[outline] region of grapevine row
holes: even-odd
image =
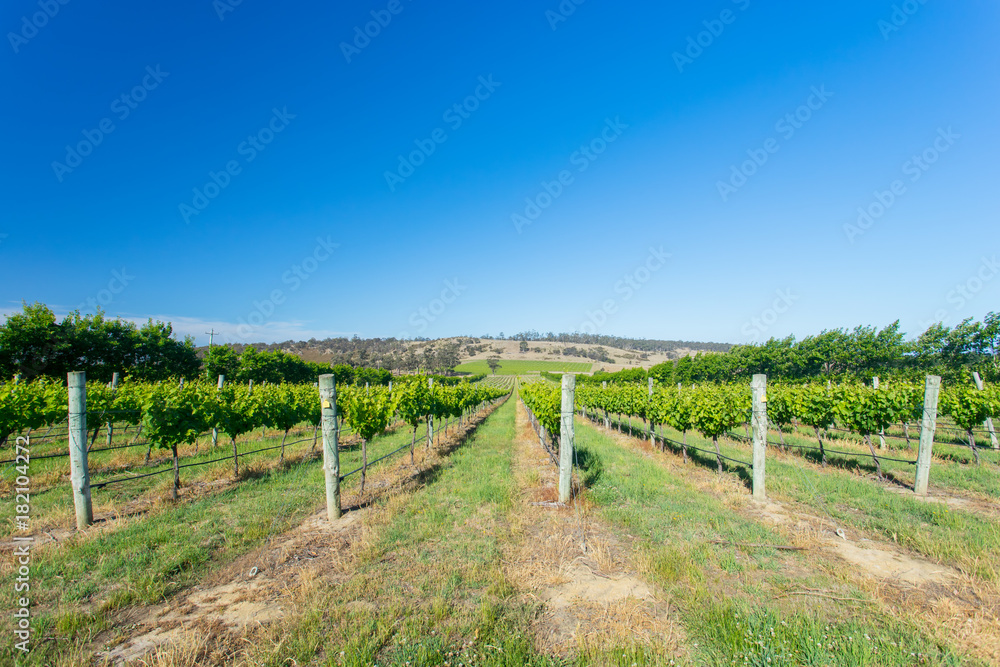
[[[177,446],[195,443],[200,435],[209,431],[226,435],[233,445],[234,476],[239,476],[239,456],[237,439],[255,429],[265,427],[283,431],[280,456],[284,459],[286,434],[297,424],[306,423],[314,427],[314,445],[321,418],[321,404],[317,388],[311,384],[282,384],[253,387],[240,384],[219,386],[204,382],[175,383],[171,382],[149,383],[127,381],[114,388],[102,383],[87,383],[87,410],[95,437],[106,421],[139,426],[146,435],[150,449],[155,446],[171,450],[174,464],[174,497],[179,486]],[[413,427],[413,442],[419,423],[464,416],[476,406],[507,394],[511,389],[503,384],[480,382],[443,385],[421,376],[406,376],[396,380],[391,387],[344,385],[337,388],[336,397],[337,414],[362,438],[363,460],[362,481],[367,467],[367,444],[372,438],[386,430],[395,416]],[[67,390],[61,383],[46,379],[28,383],[19,382],[0,385],[0,442],[16,432],[31,431],[64,419],[68,409]]]
[[[860,384],[842,384],[770,385],[766,397],[768,418],[779,430],[796,421],[814,429],[825,461],[821,431],[836,423],[863,436],[870,447],[872,436],[895,424],[919,422],[923,416],[924,386],[904,382],[883,383],[878,389]],[[681,432],[686,441],[686,431],[696,430],[717,444],[718,437],[750,422],[752,397],[749,386],[718,384],[709,384],[692,387],[657,387],[652,391],[645,385],[623,383],[602,387],[583,383],[576,389],[576,409],[587,408],[603,412],[606,419],[609,414],[642,419],[647,425],[666,424]],[[947,389],[942,393],[938,414],[947,415],[966,433],[970,446],[978,459],[974,435],[987,418],[1000,416],[1000,392],[995,385],[982,390],[961,386]],[[541,424],[555,436],[559,433],[559,390],[553,384],[522,385],[521,395]]]

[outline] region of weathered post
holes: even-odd
[[[113,426],[114,417],[113,414],[109,418],[107,424],[107,431],[106,446],[112,446],[114,427]],[[117,388],[119,380],[119,373],[114,371],[110,385],[112,392],[115,392]]]
[[[766,374],[754,374],[751,385],[753,398],[752,407],[753,444],[752,469],[753,479],[752,494],[754,499],[762,501],[766,499],[765,484],[765,457],[767,432],[766,379]]]
[[[604,413],[604,425],[606,429],[610,429],[610,421],[608,412],[606,407]],[[602,381],[602,389],[607,389],[607,381]],[[602,399],[606,401],[606,397]]]
[[[213,426],[212,433],[212,438],[211,443],[213,448],[217,446],[218,438],[218,430],[217,426]],[[218,377],[217,386],[217,390],[221,390],[223,388],[225,376],[221,374]]]
[[[938,399],[941,381],[941,377],[932,375],[926,377],[925,386],[925,392],[920,440],[918,451],[917,465],[914,489],[915,494],[923,496],[927,494],[933,442],[936,426]]]
[[[879,435],[879,449],[883,451],[886,447],[886,443],[884,435],[884,428],[881,428]],[[875,376],[877,377],[873,377],[873,388],[878,391],[879,387],[879,377]]]
[[[89,476],[87,445],[86,392],[86,374],[82,371],[68,373],[68,413],[71,484],[73,491],[77,528],[82,530],[93,523],[93,517]]]
[[[994,450],[1000,449],[1000,445],[995,431],[992,417],[989,415],[986,419],[984,424],[990,435],[991,443]],[[974,372],[973,375],[976,387],[978,391],[983,391],[984,387],[983,382],[978,372]]]
[[[336,394],[335,379],[333,374],[324,374],[319,377],[319,392],[321,404],[321,422],[323,438],[323,453],[328,519],[332,521],[338,519],[341,515],[340,492],[340,470],[336,407]]]
[[[569,502],[571,493],[571,482],[574,440],[575,390],[576,376],[570,373],[565,373],[562,378],[562,389],[559,458],[559,501],[563,503]]]
[[[433,414],[429,414],[427,417],[427,440],[426,449],[429,450],[433,439],[434,428],[433,423]],[[428,378],[428,384],[430,395],[430,399],[433,403],[433,378]]]
[[[652,419],[650,415],[650,409],[652,400],[654,379],[651,376],[647,378],[648,382],[648,392],[646,413],[647,429],[647,434],[651,448],[655,444],[654,439],[654,435]]]

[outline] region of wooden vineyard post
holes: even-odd
[[[70,469],[76,519],[78,529],[83,529],[93,523],[93,516],[89,475],[87,446],[86,391],[86,374],[82,371],[68,373],[68,413]]]
[[[604,413],[604,425],[606,429],[610,429],[610,421],[608,412],[606,407]],[[607,389],[607,381],[602,381],[602,389]]]
[[[916,475],[915,479],[914,492],[918,495],[925,496],[927,492],[934,434],[936,429],[938,398],[941,381],[940,376],[927,376],[925,383],[925,392],[920,440],[918,451]]]
[[[986,419],[984,424],[990,435],[991,443],[994,450],[1000,449],[1000,445],[994,427],[992,416],[988,416]],[[978,372],[974,372],[973,375],[975,384],[978,391],[984,391],[984,386],[982,380]]]
[[[647,420],[647,433],[651,448],[655,445],[654,438],[654,433],[652,421],[649,412],[649,408],[651,403],[653,392],[653,386],[654,382],[651,376],[647,378],[648,380],[648,385],[647,408],[646,412]]]
[[[341,517],[340,488],[340,473],[339,450],[336,408],[336,395],[335,378],[333,374],[324,374],[319,377],[319,393],[321,405],[321,423],[323,439],[323,453],[328,520],[333,521]]]
[[[212,438],[211,443],[213,448],[217,446],[218,440],[218,430],[217,426],[213,426],[212,433]],[[225,376],[221,374],[218,377],[217,386],[217,390],[221,390],[223,388]]]
[[[762,501],[766,499],[765,484],[765,457],[767,432],[766,379],[766,374],[755,374],[752,379],[752,423],[753,433],[752,474],[753,478],[752,493],[754,499]]]
[[[879,449],[883,451],[886,447],[886,443],[884,435],[884,428],[881,428],[879,435]],[[879,389],[880,382],[879,381],[879,377],[875,376],[877,377],[873,377],[873,387],[876,391]]]
[[[113,439],[113,421],[114,419],[113,414],[109,418],[107,424],[107,431],[106,446],[111,446]],[[113,393],[116,391],[119,380],[119,372],[113,372],[112,381],[111,379],[110,387]]]
[[[575,390],[576,376],[567,372],[562,378],[561,414],[559,456],[559,502],[568,504],[571,494],[571,481],[574,441]]]
[[[429,450],[433,439],[433,433],[434,429],[433,424],[433,414],[428,414],[427,419],[427,440],[426,449]],[[433,401],[433,378],[428,378],[428,383],[430,400]]]

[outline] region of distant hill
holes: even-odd
[[[655,364],[705,351],[728,351],[731,345],[723,343],[652,339],[637,339],[605,335],[540,333],[528,330],[511,337],[491,336],[463,336],[431,340],[402,340],[394,338],[333,338],[231,346],[238,352],[249,346],[261,351],[279,350],[296,355],[307,361],[326,363],[345,363],[354,366],[380,367],[395,370],[413,370],[417,368],[443,370],[461,362],[485,361],[489,356],[497,356],[506,361],[528,360],[567,363],[592,364],[594,370],[618,370],[631,367],[649,367]],[[202,352],[208,348],[198,348]]]
[[[668,353],[678,350],[725,352],[731,348],[733,344],[723,343],[652,339],[639,339],[598,334],[568,333],[555,334],[550,332],[543,335],[533,330],[513,335],[507,340],[516,340],[590,344],[627,350]],[[481,338],[492,339],[486,335]]]

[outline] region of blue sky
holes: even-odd
[[[741,342],[900,319],[904,330],[915,335],[933,321],[980,317],[1000,304],[997,167],[1000,51],[995,35],[1000,7],[987,0],[813,3],[730,1],[679,3],[567,1],[467,3],[409,0],[281,5],[250,0],[107,3],[12,0],[0,10],[4,126],[0,232],[0,313],[37,299],[61,313],[100,306],[111,316],[167,319],[203,344],[211,327],[236,343],[339,335],[415,336],[579,330],[641,337]]]

